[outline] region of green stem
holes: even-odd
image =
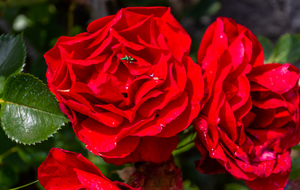
[[[16,146],[14,147],[13,147],[7,151],[0,155],[0,163],[2,163],[3,159],[13,153],[17,151],[18,151],[18,147]]]
[[[22,186],[10,189],[8,190],[16,190],[26,187],[35,183],[39,182],[39,180],[35,180],[37,181],[34,181],[30,183],[26,184]]]

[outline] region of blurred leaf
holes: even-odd
[[[221,6],[220,0],[201,0],[200,2],[190,8],[185,10],[184,12],[186,16],[191,17],[198,19],[202,16],[207,14],[209,15],[213,15],[217,13],[220,10]]]
[[[1,35],[0,38],[0,76],[3,76],[7,77],[15,73],[19,73],[22,69],[25,63],[26,53],[26,49],[24,43],[22,39],[22,35],[12,36],[14,35],[5,34],[7,35]]]
[[[18,172],[23,172],[27,170],[28,169],[28,165],[25,164],[20,158],[17,153],[13,153],[13,154],[8,155],[1,161],[5,164],[3,165],[9,165],[14,168],[15,171]],[[4,155],[2,154],[6,152],[10,149],[16,146],[17,144],[9,139],[8,138],[5,134],[3,130],[0,130],[0,157]]]
[[[11,27],[13,24],[14,20],[18,14],[18,13],[20,9],[19,7],[15,8],[17,7],[12,8],[14,7],[4,7],[6,8],[2,7],[2,9],[0,6],[1,14],[1,18],[7,22],[7,25],[8,23]],[[4,31],[10,31],[10,29],[6,30]]]
[[[31,146],[18,145],[19,151],[18,149],[18,153],[21,159],[26,163],[31,166],[37,167],[45,160],[48,155],[49,151],[52,147],[56,147],[75,152],[78,152],[85,156],[87,155],[87,150],[86,150],[84,145],[80,142],[73,131],[72,127],[71,127],[67,125],[60,130],[59,133],[54,134],[54,137],[42,143]]]
[[[0,1],[0,8],[3,7],[8,7],[23,6],[27,6],[36,4],[41,3],[47,2],[49,0],[7,0],[5,1]]]
[[[41,80],[46,83],[47,79],[46,78],[46,74],[47,66],[45,60],[42,55],[39,55],[36,59],[31,65],[29,72],[33,75]]]
[[[244,186],[240,184],[234,183],[229,183],[231,184],[226,184],[225,186],[225,190],[251,190],[249,188]]]
[[[0,95],[2,92],[4,87],[5,81],[5,77],[4,76],[0,76]]]
[[[192,184],[190,180],[185,180],[183,183],[183,190],[200,190],[197,186],[193,185]]]
[[[281,36],[277,43],[273,52],[268,61],[274,63],[293,63],[299,60],[300,58],[300,34],[285,34]]]
[[[274,48],[274,47],[271,41],[267,38],[263,36],[258,36],[257,38],[261,44],[263,48],[264,56],[265,63],[270,63],[269,60]]]
[[[300,150],[300,144],[295,145],[297,146],[292,147],[292,149],[296,150]],[[300,81],[299,80],[299,82],[300,82]]]
[[[37,147],[35,146],[24,146],[18,150],[18,154],[23,161],[27,164],[31,166],[37,167],[45,160],[48,155],[50,148],[48,149],[45,145],[45,143],[37,144],[42,146]],[[19,145],[19,147],[21,146],[23,145]]]
[[[1,165],[0,168],[0,190],[6,190],[13,185],[18,181],[18,176],[16,172],[10,166],[6,165]]]
[[[194,131],[192,124],[190,127],[181,134],[180,135],[180,140],[178,144],[176,149],[172,152],[173,156],[174,156],[187,151],[194,147],[194,140],[196,136],[196,134],[195,129]]]
[[[296,179],[300,177],[300,157],[297,157],[293,159],[292,162],[293,164],[292,165],[291,172],[289,178],[290,179]]]
[[[36,78],[28,74],[19,74],[9,77],[7,80],[4,87],[3,96],[1,102],[1,124],[8,137],[17,142],[25,144],[33,144],[45,140],[58,130],[65,123],[69,121],[60,110],[58,103],[53,94],[47,89],[46,85]]]

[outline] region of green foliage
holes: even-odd
[[[25,46],[22,39],[22,35],[19,35],[15,36],[7,34],[8,35],[1,35],[0,38],[0,76],[8,77],[12,74],[20,72],[25,64],[26,52]],[[3,80],[0,81],[2,82]],[[0,84],[1,87],[1,82]]]
[[[31,1],[25,0],[7,0],[5,1],[1,1],[0,3],[0,7],[12,7],[27,6],[38,3],[43,3],[49,0],[29,0]]]
[[[271,56],[272,52],[274,48],[274,46],[272,42],[267,38],[263,36],[258,36],[258,38],[257,38],[261,44],[263,48],[265,63],[270,63],[270,60],[269,60]]]
[[[300,59],[300,34],[285,34],[281,36],[277,42],[275,47],[272,51],[271,55],[269,56],[267,55],[265,59],[267,63],[294,63]],[[265,38],[260,37],[260,40],[262,43],[265,52],[266,51],[268,55],[271,49],[271,45],[269,41]]]
[[[46,158],[48,155],[49,151],[52,147],[56,147],[71,151],[80,153],[87,157],[87,153],[84,144],[77,139],[72,129],[72,127],[68,126],[64,126],[59,132],[59,133],[54,134],[53,138],[50,138],[46,141],[42,143],[37,144],[34,146],[25,146],[21,144],[17,145],[18,149],[17,153],[22,160],[23,161],[28,165],[33,166],[37,168]]]
[[[197,186],[193,185],[192,184],[190,180],[185,180],[183,183],[183,190],[199,190],[199,188]]]
[[[221,6],[220,0],[201,0],[195,5],[189,9],[185,10],[186,11],[184,13],[188,16],[193,17],[198,19],[199,18],[204,15],[213,15],[217,13],[220,10]]]
[[[251,190],[249,188],[239,184],[235,183],[231,183],[229,184],[228,184],[225,186],[225,190]]]
[[[176,151],[175,149],[172,153],[174,157],[175,156],[179,154],[187,151],[194,147],[194,142],[196,135],[196,133],[192,125],[189,128],[182,133],[180,135],[180,140],[177,146]]]
[[[300,178],[300,157],[297,157],[293,159],[292,162],[293,164],[292,165],[291,172],[289,178],[290,180],[291,178],[291,180]]]
[[[58,130],[63,124],[69,121],[62,113],[54,96],[40,80],[28,74],[19,74],[9,77],[7,80],[4,87],[1,105],[1,124],[8,137],[17,142],[28,144],[33,144],[45,140]]]
[[[5,190],[7,189],[18,181],[18,176],[16,172],[11,167],[7,165],[1,165],[0,168],[0,190]]]

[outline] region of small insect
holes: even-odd
[[[154,79],[152,80],[162,80],[162,78],[156,77],[153,75],[153,73],[150,75],[148,75],[152,78]]]
[[[131,63],[131,64],[137,61],[137,60],[133,58],[130,56],[125,55],[127,56],[120,58],[120,60],[125,60],[127,62]]]

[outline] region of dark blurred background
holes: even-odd
[[[281,35],[287,33],[300,33],[300,0],[175,0],[0,0],[0,34],[5,33],[17,34],[23,32],[27,50],[27,55],[25,71],[34,75],[46,82],[45,72],[47,67],[43,58],[44,53],[53,47],[58,37],[63,36],[73,36],[84,31],[88,24],[93,20],[116,13],[121,8],[131,6],[170,6],[173,14],[192,37],[191,57],[195,60],[200,42],[207,26],[215,20],[217,16],[224,16],[233,18],[239,23],[249,28],[255,35],[260,36],[265,40],[267,48],[273,48]],[[113,180],[121,180],[117,174],[110,171],[123,168],[124,166],[117,167],[106,163],[100,158],[88,153],[82,144],[77,139],[70,126],[66,126],[51,139],[35,146],[25,146],[11,142],[0,129],[0,190],[24,185],[37,179],[37,168],[46,157],[51,147],[60,147],[71,151],[80,152],[98,166],[104,174]],[[216,175],[205,175],[195,170],[194,161],[200,159],[200,155],[194,146],[189,146],[175,154],[175,161],[183,171],[184,181],[184,190],[244,190],[248,189],[244,182],[235,179],[228,174]],[[291,177],[296,180],[300,174],[300,162],[297,151],[293,151],[294,167]],[[299,189],[295,180],[285,189]],[[38,183],[23,189],[43,189]]]

